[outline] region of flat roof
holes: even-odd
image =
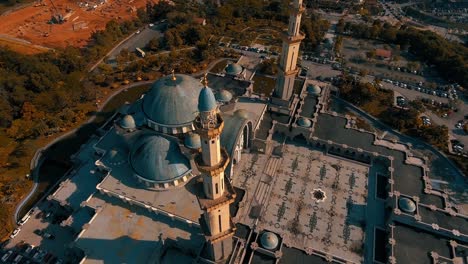
[[[127,163],[118,167],[112,169],[111,173],[99,184],[99,188],[112,192],[116,194],[158,209],[190,220],[197,223],[202,212],[199,206],[196,194],[196,190],[192,185],[196,183],[196,179],[193,179],[184,186],[177,187],[162,191],[156,191],[151,189],[147,189],[143,184],[138,183],[136,179],[132,176],[133,172]]]
[[[394,238],[396,242],[395,247],[395,256],[397,263],[408,263],[433,264],[432,260],[430,256],[430,252],[433,251],[442,256],[451,258],[451,255],[449,241],[435,236],[431,234],[402,225],[396,225],[394,231]]]
[[[239,110],[242,109],[246,110],[250,112],[255,116],[252,117],[253,125],[255,128],[262,116],[265,111],[266,105],[267,107],[266,103],[259,100],[249,98],[245,97],[239,97],[239,98],[235,105],[235,110]]]
[[[62,204],[70,206],[74,210],[78,209],[81,203],[92,195],[96,190],[96,186],[101,180],[102,174],[96,171],[93,163],[88,162],[77,170],[71,177],[64,181],[53,195],[53,199],[57,201]]]
[[[196,227],[191,227],[172,220],[164,215],[152,213],[147,210],[124,203],[118,199],[97,194],[91,200],[95,199],[99,200],[102,206],[85,231],[84,230],[75,242],[76,246],[83,250],[86,256],[84,263],[148,263],[163,254],[163,245],[171,243],[179,248],[190,250],[196,255],[203,245],[204,239],[200,229]]]

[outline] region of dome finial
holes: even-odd
[[[203,80],[204,87],[208,87],[208,83],[207,74],[209,73],[205,72]]]
[[[172,76],[172,80],[175,81],[176,81],[175,71],[173,68],[171,72]]]

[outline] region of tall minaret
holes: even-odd
[[[282,36],[283,40],[281,57],[279,64],[279,71],[273,97],[288,101],[290,100],[294,89],[294,82],[298,72],[296,65],[299,52],[300,43],[304,39],[304,35],[300,31],[300,25],[302,14],[305,10],[302,4],[303,0],[294,0],[290,10],[289,26],[287,32],[284,32]]]
[[[214,262],[223,261],[231,254],[232,248],[232,237],[235,231],[235,227],[231,220],[230,211],[230,204],[234,202],[235,198],[235,192],[229,181],[225,179],[224,172],[229,162],[229,157],[226,150],[220,147],[220,136],[224,126],[224,122],[218,111],[218,109],[214,95],[212,91],[207,85],[206,74],[205,76],[204,87],[200,92],[198,105],[199,115],[195,122],[196,131],[200,135],[201,141],[201,151],[195,159],[197,167],[201,174],[203,182],[203,193],[197,196],[201,209],[204,211],[200,219],[200,224],[205,235],[206,243],[204,256]]]

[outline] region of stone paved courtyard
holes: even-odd
[[[271,157],[266,163],[264,155],[254,159],[247,157],[241,162],[237,181],[242,182],[249,181],[249,189],[258,195],[246,198],[253,201],[246,201],[243,210],[250,210],[250,217],[255,204],[264,204],[258,224],[258,230],[267,229],[281,234],[287,246],[298,248],[307,252],[316,251],[341,257],[351,262],[361,263],[364,234],[362,227],[364,223],[367,192],[367,181],[368,167],[360,164],[329,156],[304,146],[286,144],[283,150],[283,158],[271,163]],[[246,170],[241,170],[243,166],[258,169],[253,173],[243,174]],[[263,185],[267,185],[270,191],[268,196],[259,193],[259,190],[268,189]],[[268,174],[272,170],[271,166],[276,166],[276,171],[271,178]],[[252,160],[264,161],[253,165]],[[250,225],[251,221],[240,221]],[[314,189],[318,197],[314,198]]]

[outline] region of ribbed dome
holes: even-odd
[[[193,122],[197,114],[198,97],[203,87],[198,80],[186,75],[177,74],[174,81],[172,76],[166,76],[160,79],[153,84],[151,89],[145,96],[143,102],[143,110],[147,117],[158,124],[167,125],[181,125]]]
[[[153,182],[161,183],[174,181],[190,172],[190,167],[189,162],[185,156],[181,152],[177,143],[170,140],[165,137],[154,134],[147,134],[142,136],[137,140],[136,145],[131,154],[130,159],[131,165],[135,173],[140,177],[148,181]]]
[[[198,111],[203,112],[211,111],[211,110],[215,109],[217,105],[215,97],[210,87],[204,87],[200,92],[198,99]]]
[[[267,232],[263,233],[260,239],[261,245],[263,247],[267,249],[272,250],[278,247],[279,241],[278,236],[275,234],[271,232]]]
[[[136,128],[135,120],[134,120],[133,116],[129,115],[125,115],[121,120],[120,122],[120,126],[123,128],[128,129],[132,129]]]
[[[185,146],[192,149],[197,149],[201,147],[201,140],[199,135],[195,133],[190,133],[185,136],[184,141]]]
[[[315,85],[310,85],[307,87],[307,91],[309,94],[316,95],[320,95],[321,91],[321,88],[317,85],[313,84]]]
[[[399,208],[403,211],[407,213],[414,213],[416,210],[416,206],[414,202],[410,199],[405,197],[401,197],[398,202]]]
[[[312,122],[310,121],[311,120],[306,118],[300,117],[297,122],[297,123],[299,126],[308,128],[312,126]]]
[[[239,64],[235,63],[229,63],[225,69],[226,73],[232,75],[237,75],[241,73],[243,69]]]
[[[227,102],[231,101],[232,97],[233,97],[232,93],[226,90],[222,90],[216,94],[216,100],[220,101],[221,102]]]

